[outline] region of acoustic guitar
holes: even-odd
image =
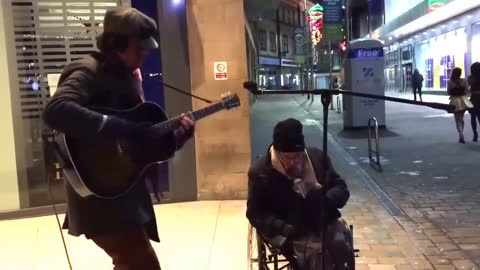
[[[89,108],[103,114],[115,116],[139,123],[144,122],[153,123],[152,127],[162,136],[153,142],[145,142],[132,139],[113,140],[98,136],[92,139],[79,139],[68,136],[63,133],[56,133],[55,140],[57,148],[57,153],[62,161],[64,177],[80,197],[88,197],[93,196],[104,199],[114,199],[125,195],[138,183],[143,180],[145,172],[149,166],[167,161],[175,153],[175,140],[173,131],[181,125],[181,116],[169,119],[163,109],[155,103],[145,102],[127,110],[117,110],[101,107]],[[186,114],[196,121],[210,115],[225,109],[229,110],[240,105],[240,101],[237,95],[228,94],[218,102],[196,111]]]

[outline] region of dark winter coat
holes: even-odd
[[[295,192],[293,188],[293,182],[274,168],[272,164],[270,152],[255,161],[252,165],[248,173],[248,194],[246,215],[252,225],[262,234],[266,236],[272,236],[281,234],[286,224],[293,225],[298,235],[319,230],[321,222],[331,221],[340,217],[341,215],[338,209],[344,207],[349,198],[350,194],[345,182],[334,169],[329,158],[328,165],[325,169],[322,162],[322,150],[315,148],[306,148],[313,166],[315,174],[320,183],[324,188],[324,196],[326,199],[320,204],[318,200],[314,200],[307,195],[307,199],[305,199]],[[326,210],[326,220],[321,220],[321,210]],[[322,179],[323,173],[326,169],[326,178]]]

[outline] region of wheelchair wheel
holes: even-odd
[[[269,269],[265,267],[266,261],[266,248],[260,238],[258,240],[256,230],[249,223],[248,228],[248,239],[247,248],[248,270],[266,270]]]
[[[247,245],[248,267],[249,270],[293,270],[292,266],[289,263],[279,252],[278,250],[274,249],[262,239],[258,237],[256,230],[249,223],[248,230],[248,241]]]

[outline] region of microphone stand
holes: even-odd
[[[364,97],[401,103],[416,105],[427,106],[436,109],[445,110],[449,113],[453,113],[455,109],[455,106],[441,103],[421,102],[386,96],[363,93],[342,90],[334,89],[295,90],[259,90],[256,82],[248,81],[243,84],[245,89],[249,90],[252,94],[257,95],[291,94],[303,95],[307,94],[316,95],[321,95],[321,101],[323,108],[323,168],[324,168],[322,176],[324,180],[327,176],[328,160],[327,162],[328,128],[328,108],[332,100],[332,96],[341,94],[346,95]],[[326,270],[326,257],[325,252],[327,228],[328,226],[327,221],[321,222],[322,226],[322,270]],[[321,215],[324,221],[326,218],[326,211],[322,209]]]

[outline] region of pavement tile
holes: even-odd
[[[462,260],[466,259],[466,253],[462,251],[444,251],[443,253],[448,259],[453,260]]]
[[[411,265],[407,264],[400,264],[402,265],[398,265],[394,266],[396,267],[396,270],[412,270],[414,269]]]
[[[370,264],[368,265],[370,270],[396,270],[396,269],[394,265],[386,264]]]
[[[437,243],[452,243],[452,241],[449,237],[443,236],[431,236],[430,238],[432,242]]]
[[[451,265],[434,265],[434,269],[437,270],[456,270],[455,266]]]
[[[426,256],[431,263],[435,265],[448,264],[450,264],[451,263],[448,258],[447,258],[444,256]]]
[[[480,241],[479,244],[459,244],[459,247],[463,250],[480,250]]]
[[[437,256],[442,254],[438,248],[436,247],[427,247],[421,250],[424,255]]]
[[[427,260],[411,260],[409,261],[413,268],[413,269],[424,270],[432,270],[434,269],[430,262]]]
[[[459,247],[452,243],[436,243],[436,246],[442,251],[449,251],[458,250],[459,248]]]
[[[406,264],[407,263],[407,259],[402,257],[379,257],[378,260],[380,264],[398,265]]]
[[[479,269],[477,265],[475,265],[472,261],[468,260],[454,260],[453,263],[458,269],[462,269],[469,270]]]

